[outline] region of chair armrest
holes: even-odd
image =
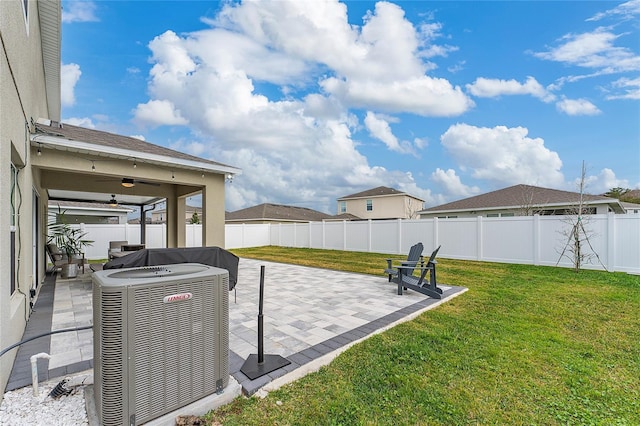
[[[409,269],[426,270],[433,269],[433,268],[435,265],[426,264],[428,265],[407,265],[395,266],[395,268],[400,269]]]

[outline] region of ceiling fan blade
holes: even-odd
[[[156,186],[160,186],[160,184],[155,182],[151,182],[140,180],[134,180],[135,183],[138,183],[147,185]]]

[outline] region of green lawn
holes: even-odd
[[[468,287],[469,291],[439,307],[352,347],[321,370],[269,394],[268,398],[242,398],[205,416],[208,422],[229,425],[434,425],[496,424],[537,425],[640,425],[640,277],[621,273],[582,271],[577,274],[570,269],[438,259],[439,282]],[[264,247],[253,249],[232,250],[240,256],[381,275],[388,255],[322,250]]]

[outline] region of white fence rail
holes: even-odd
[[[445,258],[511,263],[572,267],[571,254],[561,258],[561,254],[568,242],[568,232],[572,228],[568,217],[558,216],[521,216],[523,217],[438,219],[338,222],[315,222],[307,224],[226,225],[226,248],[236,248],[268,245],[385,253],[402,255],[408,253],[410,246],[419,241],[423,242],[426,253],[441,244],[439,256]],[[598,254],[582,266],[586,269],[603,269],[603,264],[607,270],[640,274],[640,215],[589,215],[583,224],[589,235],[589,243],[593,249],[587,246],[582,248],[586,253]]]
[[[560,257],[568,242],[568,232],[571,226],[565,216],[524,216],[500,218],[474,218],[336,222],[314,222],[306,224],[251,224],[225,225],[225,245],[227,249],[264,246],[268,245],[385,253],[402,255],[408,253],[410,246],[420,241],[425,245],[425,252],[429,252],[438,245],[442,246],[438,256],[445,258],[539,265],[559,265],[563,267],[572,267],[571,257]],[[582,247],[589,253],[596,253],[600,259],[593,257],[589,263],[582,265],[587,269],[603,269],[640,274],[640,215],[589,215],[584,225],[590,235],[589,242],[592,248]],[[94,241],[93,245],[87,248],[86,257],[90,259],[105,259],[110,240],[126,240],[133,244],[140,243],[140,225],[121,224],[117,225],[80,225],[88,233],[87,238]],[[146,247],[151,248],[165,247],[166,229],[164,225],[146,225]],[[201,246],[201,225],[187,225],[187,246]]]

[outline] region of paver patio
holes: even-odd
[[[252,394],[268,383],[325,356],[342,350],[354,342],[461,294],[467,289],[455,286],[441,286],[445,292],[441,301],[410,291],[399,297],[396,285],[388,282],[386,275],[374,276],[248,259],[242,258],[239,264],[237,294],[230,292],[229,315],[230,341],[229,372],[242,386],[245,394]],[[39,352],[50,353],[51,360],[38,360],[41,381],[91,369],[93,365],[93,333],[91,329],[56,334],[25,344],[20,349],[6,390],[13,389],[31,384],[30,356]],[[92,301],[90,272],[76,279],[68,280],[56,279],[54,292],[52,279],[42,290],[35,311],[29,322],[25,336],[56,330],[92,325]],[[254,380],[248,379],[239,369],[250,354],[257,353],[257,326],[260,271],[261,265],[265,265],[264,310],[264,353],[281,355],[289,360],[291,364]]]

